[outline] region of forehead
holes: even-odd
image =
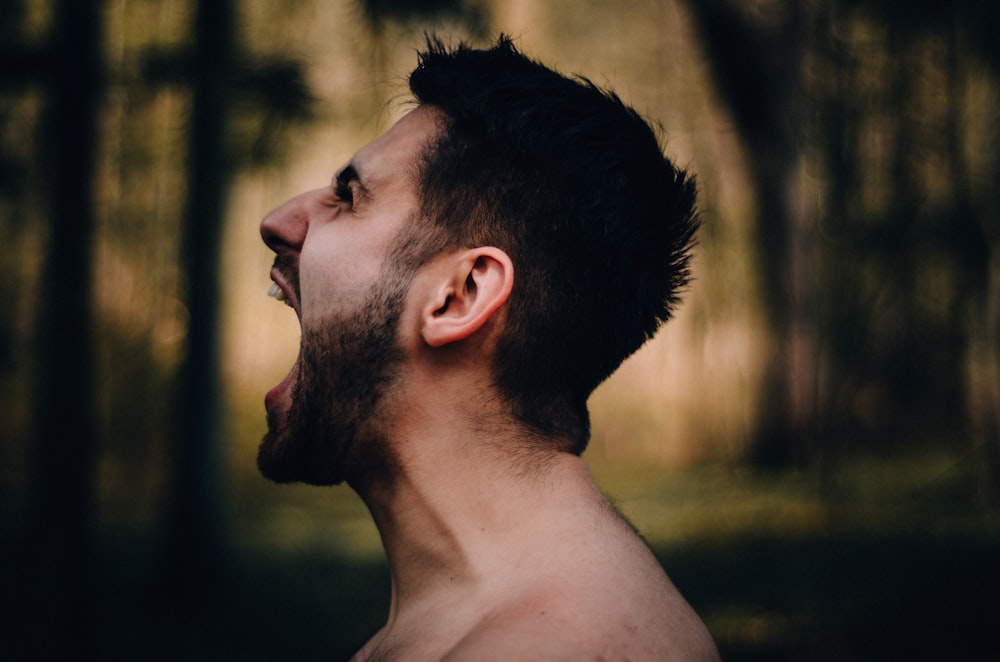
[[[404,116],[387,132],[372,142],[358,150],[351,162],[368,188],[376,188],[388,182],[402,178],[406,181],[411,181],[415,178],[424,149],[428,143],[440,130],[440,112],[421,105]]]

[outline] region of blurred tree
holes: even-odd
[[[309,119],[313,100],[298,62],[273,58],[255,60],[243,53],[236,29],[236,14],[233,0],[203,0],[197,4],[193,44],[191,53],[151,54],[148,72],[164,81],[189,79],[193,92],[188,146],[187,197],[181,237],[181,298],[188,310],[187,333],[175,386],[171,449],[171,482],[167,507],[164,585],[175,599],[187,600],[225,579],[226,540],[223,486],[225,479],[220,464],[223,391],[220,370],[220,248],[230,181],[240,166],[259,165],[274,156],[281,130],[287,123]],[[235,128],[252,126],[240,134]]]
[[[29,242],[16,241],[3,252],[4,275],[12,271],[19,304],[0,319],[0,334],[16,340],[0,354],[4,392],[13,394],[5,417],[11,437],[3,439],[4,460],[23,445],[27,450],[25,573],[15,578],[27,601],[19,617],[39,628],[26,633],[38,648],[68,646],[74,657],[87,651],[91,628],[90,584],[98,457],[106,485],[120,486],[121,455],[144,458],[155,474],[136,472],[139,489],[159,488],[156,444],[163,428],[173,427],[167,450],[173,460],[164,512],[163,585],[175,597],[188,595],[221,568],[224,558],[223,473],[220,467],[222,386],[219,371],[219,245],[230,178],[238,169],[266,164],[281,155],[288,128],[311,118],[313,101],[299,61],[244,52],[236,39],[234,2],[198,2],[196,45],[171,51],[159,19],[177,10],[177,3],[119,3],[107,10],[96,0],[54,3],[50,11],[4,0],[0,60],[3,64],[1,112],[18,120],[0,134],[14,149],[2,151],[0,196],[5,231],[30,229],[46,247],[36,284]],[[163,88],[191,89],[188,177],[179,177],[181,149],[174,146],[182,93],[164,102]],[[38,144],[15,133],[32,123],[36,96],[44,103]],[[30,439],[14,428],[16,411],[31,404]],[[34,332],[28,357],[37,365],[30,372],[13,350]],[[164,361],[162,326],[184,341]],[[47,228],[37,229],[29,224],[35,203],[46,211]],[[101,400],[104,448],[99,449],[95,402]],[[161,388],[174,381],[173,406],[163,407]],[[4,490],[18,480],[18,467],[4,467]],[[101,103],[114,123],[102,134],[98,120]],[[34,328],[16,316],[38,307]],[[25,380],[36,386],[31,397],[21,392]],[[182,235],[179,258],[174,253],[176,235]],[[119,27],[105,36],[100,28],[105,24]],[[98,177],[102,193],[93,194]]]
[[[828,438],[872,433],[885,444],[895,437],[918,442],[935,436],[963,443],[970,435],[979,453],[986,484],[996,484],[998,475],[996,417],[1000,377],[994,355],[1000,336],[989,320],[1000,294],[990,282],[991,261],[996,260],[996,193],[981,183],[997,177],[996,111],[975,100],[982,88],[995,98],[997,89],[996,42],[982,36],[982,25],[996,24],[998,10],[977,2],[940,3],[858,0],[854,2],[818,2],[808,100],[816,110],[809,134],[827,182],[818,219],[822,229],[820,327],[825,330],[821,345],[824,369],[823,429]],[[967,413],[973,417],[971,431],[966,424]]]
[[[1000,44],[995,37],[995,27],[1000,24],[1000,4],[966,0],[944,21],[948,89],[946,120],[947,160],[953,172],[956,223],[963,231],[958,232],[960,255],[973,258],[966,263],[970,270],[966,308],[955,312],[967,320],[967,404],[980,474],[979,496],[987,503],[996,504],[1000,499],[1000,189],[995,185],[1000,179]],[[985,99],[969,102],[977,88],[985,88]]]
[[[42,94],[48,55],[40,37],[33,39],[24,32],[25,14],[21,1],[3,0],[0,4],[0,230],[6,239],[0,246],[0,279],[11,288],[14,297],[0,312],[0,398],[4,403],[5,443],[0,443],[0,502],[12,507],[15,498],[5,492],[20,474],[16,449],[21,446],[29,425],[26,400],[30,399],[30,349],[23,330],[35,319],[33,302],[38,294],[19,282],[25,270],[24,253],[30,238],[37,236],[39,212],[37,188],[31,186],[36,165],[34,158],[41,136],[36,117]]]
[[[164,585],[178,598],[187,599],[204,591],[203,587],[222,578],[225,532],[222,504],[222,476],[218,456],[221,444],[219,411],[222,399],[219,371],[219,252],[231,166],[226,156],[226,131],[230,113],[235,34],[234,8],[231,0],[202,0],[196,9],[191,77],[193,96],[190,124],[187,177],[187,199],[182,226],[181,255],[182,300],[188,305],[188,328],[180,368],[176,379],[171,453],[172,481],[166,531],[166,574]]]
[[[757,197],[756,235],[763,304],[772,335],[759,422],[750,458],[769,465],[823,454],[837,439],[868,438],[883,442],[940,435],[962,439],[966,409],[972,413],[979,446],[997,455],[997,327],[995,271],[997,207],[995,187],[979,183],[996,179],[996,112],[973,100],[980,86],[996,97],[997,47],[981,26],[996,24],[998,10],[970,0],[951,4],[873,0],[738,3],[727,0],[687,2],[710,62],[719,95],[735,120]]]
[[[994,505],[1000,500],[1000,188],[995,183],[1000,180],[1000,41],[996,40],[995,29],[1000,23],[1000,4],[967,0],[949,23],[950,82],[948,123],[949,161],[954,164],[956,187],[962,203],[956,211],[978,226],[978,231],[966,232],[978,243],[981,237],[986,254],[979,259],[969,302],[969,330],[968,393],[972,430],[982,469],[980,496]]]
[[[94,475],[97,446],[94,412],[94,363],[92,347],[92,278],[94,211],[93,187],[98,136],[97,114],[102,86],[100,63],[100,3],[96,0],[61,0],[53,4],[51,26],[42,66],[29,67],[26,72],[44,75],[46,97],[41,137],[45,203],[49,222],[41,279],[34,357],[36,362],[33,433],[31,438],[27,562],[32,621],[43,632],[59,632],[59,636],[39,636],[34,648],[39,656],[76,657],[92,652],[92,531],[94,499]]]
[[[772,330],[771,347],[765,350],[762,409],[750,452],[757,463],[784,464],[801,451],[810,437],[815,408],[815,377],[811,368],[814,349],[812,314],[808,306],[813,297],[810,264],[806,256],[810,230],[799,182],[802,155],[803,108],[799,64],[803,58],[805,17],[799,2],[740,3],[727,0],[693,0],[687,3],[712,67],[719,94],[733,116],[744,144],[747,169],[757,196],[755,249],[760,276],[764,313]]]

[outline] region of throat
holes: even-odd
[[[372,508],[373,517],[381,535],[392,575],[392,604],[394,613],[407,610],[410,605],[421,605],[439,600],[441,595],[472,590],[477,585],[482,573],[478,565],[484,558],[477,554],[477,538],[469,534],[467,526],[449,508],[442,508],[422,497],[413,496],[405,500],[405,506],[380,514]]]
[[[359,492],[371,512],[391,566],[394,609],[403,612],[412,605],[458,593],[467,598],[485,589],[498,577],[523,574],[517,564],[528,563],[540,540],[554,542],[552,536],[560,536],[565,525],[560,523],[567,512],[579,512],[583,504],[593,505],[603,500],[593,486],[582,460],[575,456],[560,454],[543,473],[527,476],[496,471],[486,462],[474,462],[456,458],[429,463],[437,469],[426,473],[417,470],[418,463],[404,462],[390,485],[382,483]],[[559,480],[553,480],[550,471],[562,474]]]

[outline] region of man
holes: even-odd
[[[409,83],[419,105],[380,138],[358,151],[325,188],[299,195],[265,217],[261,235],[276,255],[272,293],[295,309],[302,326],[300,356],[286,378],[266,395],[269,428],[257,460],[263,475],[278,482],[347,483],[361,495],[375,519],[391,566],[392,594],[388,623],[358,653],[355,660],[716,659],[716,649],[704,626],[665,575],[654,556],[598,492],[580,456],[590,435],[586,401],[591,391],[668,318],[685,282],[695,220],[693,182],[663,157],[654,133],[636,113],[585,80],[569,80],[524,57],[503,36],[491,50],[450,49],[431,39]]]

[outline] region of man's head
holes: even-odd
[[[417,351],[432,357],[471,347],[508,412],[528,435],[543,438],[554,448],[581,453],[590,435],[586,401],[590,393],[667,320],[687,279],[689,252],[695,227],[693,182],[664,158],[654,132],[635,112],[584,79],[568,79],[520,55],[504,37],[494,48],[481,51],[430,42],[409,82],[420,106],[341,168],[330,188],[304,193],[268,215],[261,227],[264,240],[278,255],[271,277],[301,318],[302,338],[299,361],[266,399],[269,427],[257,460],[263,474],[275,480],[332,483],[389,467],[395,461],[387,431],[407,360]],[[425,311],[419,343],[407,312],[416,307]]]
[[[431,39],[409,81],[417,102],[443,112],[446,127],[427,151],[421,168],[422,222],[430,228],[420,240],[428,255],[449,246],[497,246],[511,257],[515,275],[503,332],[492,364],[498,389],[521,422],[543,437],[555,437],[565,449],[581,452],[589,439],[588,395],[669,318],[688,279],[689,256],[696,227],[694,182],[665,158],[653,129],[633,110],[585,79],[568,79],[521,55],[503,36],[491,50],[475,50],[462,46],[452,50]]]

